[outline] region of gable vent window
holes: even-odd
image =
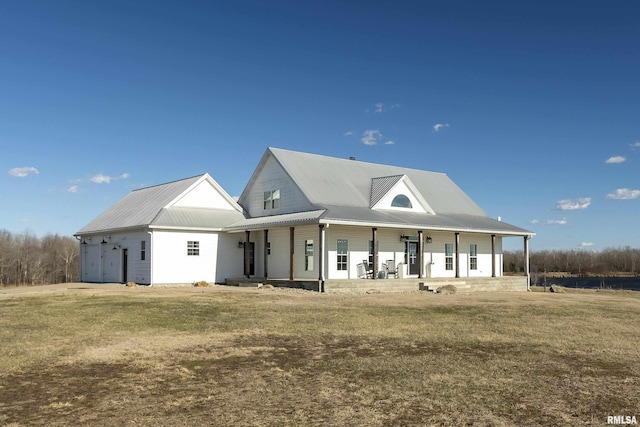
[[[264,200],[263,207],[265,210],[274,209],[278,209],[280,206],[280,192],[279,188],[274,190],[266,191],[264,193]]]
[[[188,241],[187,248],[187,255],[190,256],[199,256],[199,241]]]
[[[410,200],[407,196],[406,196],[402,194],[395,196],[391,204],[392,207],[406,208],[410,209],[412,208],[412,204]]]

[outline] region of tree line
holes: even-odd
[[[530,253],[530,273],[535,274],[540,274],[556,272],[566,272],[577,275],[592,276],[604,276],[623,273],[633,275],[638,275],[640,268],[640,249],[627,246],[619,248],[608,248],[601,251],[573,250],[543,250]],[[525,269],[523,251],[505,251],[503,256],[504,273],[522,273]]]
[[[75,238],[53,234],[49,234],[40,238],[28,232],[18,234],[14,234],[6,230],[0,230],[0,285],[32,285],[61,283],[77,281],[79,277],[79,246]]]

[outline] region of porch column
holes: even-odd
[[[319,292],[324,292],[325,272],[325,261],[324,252],[325,242],[326,228],[325,224],[319,224],[319,237],[318,254],[319,278],[318,276],[319,284]]]
[[[527,278],[527,290],[530,291],[530,276],[529,255],[529,246],[528,242],[530,238],[530,236],[524,236],[524,254],[525,270],[525,274]]]
[[[266,280],[268,277],[268,253],[269,249],[268,236],[268,229],[264,229],[264,246],[263,250],[264,254],[263,253],[264,269],[264,279]]]
[[[247,278],[251,277],[250,276],[250,259],[249,255],[250,247],[249,243],[250,241],[250,230],[246,230],[245,233],[244,255],[244,273]]]
[[[376,242],[377,244],[377,228],[373,227],[372,230],[372,240],[373,264],[372,269],[373,279],[377,279],[378,273],[378,248]]]
[[[289,260],[290,264],[289,271],[289,280],[292,281],[294,280],[294,243],[295,241],[294,236],[295,232],[294,234],[295,227],[290,227],[290,249]]]
[[[419,266],[418,277],[418,278],[422,278],[423,270],[423,254],[424,250],[423,235],[423,231],[419,229],[418,234],[418,252],[417,261]]]
[[[496,277],[496,254],[495,249],[496,235],[492,233],[491,238],[491,251],[492,258],[491,256],[492,262],[492,276],[490,277]]]
[[[459,260],[459,249],[460,233],[456,232],[455,235],[455,277],[458,278],[460,277]]]

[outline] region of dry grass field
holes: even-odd
[[[81,425],[133,426],[148,425],[284,426],[553,425],[606,425],[608,415],[640,416],[640,293],[583,291],[564,294],[536,293],[493,293],[447,296],[430,294],[320,295],[315,293],[218,287],[181,289],[103,287],[76,285],[23,294],[0,290],[0,426]]]

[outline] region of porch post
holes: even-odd
[[[377,244],[377,228],[373,227],[372,230],[372,244],[373,260],[373,264],[372,269],[373,279],[377,279],[378,273],[378,248],[376,242]]]
[[[525,270],[525,274],[527,278],[527,290],[530,291],[530,275],[529,254],[529,240],[530,236],[524,236],[524,254]]]
[[[419,266],[418,277],[418,278],[422,278],[423,268],[423,254],[424,250],[423,235],[423,231],[419,229],[418,234],[418,252],[417,261]]]
[[[455,236],[455,277],[458,278],[460,277],[459,260],[459,249],[460,233],[456,231]]]
[[[269,245],[268,240],[268,229],[264,229],[264,246],[263,250],[264,254],[263,253],[264,269],[264,279],[266,280],[268,277],[268,249]]]
[[[491,252],[492,258],[491,256],[492,262],[492,276],[490,277],[496,277],[496,254],[495,249],[496,235],[492,233],[491,238],[491,246],[492,254]]]
[[[318,276],[319,284],[319,292],[324,292],[325,272],[324,251],[325,243],[325,239],[326,229],[324,224],[319,224],[319,236],[318,255],[319,277]]]
[[[249,241],[250,243],[250,230],[246,230],[245,233],[244,255],[244,272],[246,277],[249,278],[250,276],[250,260],[249,256],[250,246]]]
[[[294,280],[294,241],[295,241],[294,237],[294,233],[295,227],[290,227],[290,251],[289,260],[290,264],[289,269],[289,280],[292,281]]]

